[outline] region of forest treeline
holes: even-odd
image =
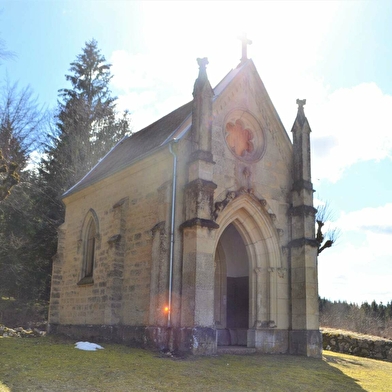
[[[369,303],[365,302],[360,305],[353,303],[348,303],[345,301],[333,301],[323,298],[319,298],[320,323],[322,327],[326,327],[335,328],[383,337],[392,339],[392,300],[386,304],[373,302]]]
[[[64,88],[58,90],[57,107],[49,108],[39,103],[30,87],[20,87],[17,82],[6,80],[0,81],[0,297],[10,297],[22,301],[48,301],[50,294],[50,282],[52,259],[57,249],[57,230],[64,220],[64,208],[61,198],[63,193],[77,182],[120,140],[131,133],[129,112],[119,113],[116,109],[116,99],[110,90],[111,66],[101,53],[95,39],[85,43],[81,52],[70,65],[69,72],[65,77]],[[11,58],[11,51],[6,51],[4,43],[0,39],[0,68],[8,61],[17,61],[17,57]]]

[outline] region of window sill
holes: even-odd
[[[85,277],[80,280],[77,284],[78,286],[93,285],[94,283],[93,277],[91,276],[87,276],[89,277]]]

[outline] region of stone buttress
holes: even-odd
[[[208,80],[206,72],[207,59],[198,59],[199,67],[199,74],[194,86],[193,97],[191,138],[192,142],[192,154],[188,162],[188,179],[185,188],[185,221],[181,226],[183,237],[183,259],[182,282],[181,315],[181,327],[187,331],[189,338],[181,341],[187,341],[190,345],[189,350],[195,354],[211,354],[216,352],[216,344],[214,324],[214,262],[213,258],[214,250],[214,240],[213,231],[219,226],[212,220],[214,193],[216,185],[213,181],[213,171],[214,163],[211,151],[212,131],[212,101],[214,93]]]
[[[317,243],[315,239],[315,216],[316,210],[313,206],[313,186],[311,181],[310,158],[310,127],[304,112],[305,100],[297,100],[298,108],[297,116],[292,129],[293,137],[293,173],[292,206],[290,210],[292,237],[289,244],[291,265],[291,329],[289,333],[289,353],[317,357],[321,357],[322,343],[321,334],[319,330],[318,295],[317,260]]]

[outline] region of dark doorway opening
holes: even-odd
[[[218,244],[215,260],[216,265],[215,276],[215,322],[217,329],[218,341],[218,345],[247,345],[247,330],[249,326],[249,265],[247,251],[243,239],[234,225],[230,224],[222,234]]]
[[[227,276],[227,328],[248,328],[249,308],[249,276],[237,277],[231,277]]]

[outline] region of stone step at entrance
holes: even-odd
[[[247,347],[243,346],[218,346],[217,349],[217,354],[242,355],[248,355],[255,354],[256,352],[256,348]]]
[[[230,328],[224,329],[217,329],[217,342],[218,346],[247,346],[247,328],[238,328],[234,329]]]

